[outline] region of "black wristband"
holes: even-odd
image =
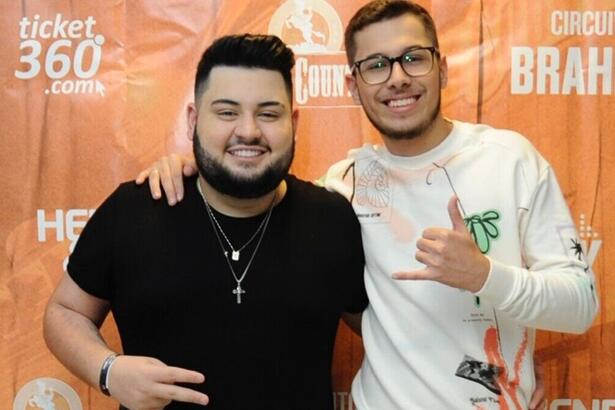
[[[110,397],[110,393],[107,385],[107,381],[108,373],[110,369],[113,362],[119,355],[118,353],[114,353],[105,358],[101,367],[99,378],[99,387],[102,393]]]

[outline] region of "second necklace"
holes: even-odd
[[[267,213],[257,229],[250,239],[239,249],[235,251],[230,242],[216,218],[197,180],[197,188],[204,201],[209,219],[219,244],[227,262],[230,271],[236,283],[236,287],[232,292],[236,297],[236,304],[242,304],[242,295],[246,293],[241,284],[248,272],[252,262],[258,250],[263,238],[269,222],[277,194],[274,194],[273,198],[268,208]],[[258,236],[258,240],[254,250],[248,261],[246,266],[240,276],[237,275],[228,257],[228,253],[225,248],[220,233],[224,237],[232,252],[232,258],[235,262],[239,260],[239,251],[243,249]],[[237,252],[237,258],[235,258],[235,252]],[[258,234],[260,230],[260,236]]]

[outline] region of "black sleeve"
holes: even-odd
[[[114,239],[115,228],[119,223],[118,219],[120,207],[119,203],[122,186],[115,190],[97,209],[87,223],[80,235],[74,250],[69,258],[67,271],[70,276],[82,290],[96,297],[108,300],[112,299],[112,281],[113,261],[115,252]]]
[[[343,262],[347,289],[347,300],[345,304],[345,311],[351,313],[360,313],[367,307],[368,299],[365,288],[364,275],[365,261],[362,241],[360,224],[350,203],[339,194],[339,199],[340,223],[335,225],[340,227],[344,230],[339,233],[338,240],[340,243],[339,249],[341,253],[341,258]]]

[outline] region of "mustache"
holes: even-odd
[[[236,136],[231,138],[231,140],[225,145],[225,149],[228,149],[238,145],[249,147],[260,147],[266,149],[267,151],[271,151],[270,146],[261,138],[250,138],[238,137]]]
[[[248,138],[240,136],[233,136],[225,145],[225,149],[228,149],[236,145],[249,146],[256,146],[264,148],[269,151],[272,151],[268,143],[264,139],[260,137],[254,138]],[[193,132],[193,140],[199,138],[200,136],[197,131],[196,126]]]

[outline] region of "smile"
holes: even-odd
[[[387,106],[394,108],[398,108],[405,107],[409,106],[415,103],[419,99],[416,97],[407,97],[409,98],[397,99],[393,99],[389,100],[386,102]]]
[[[251,158],[259,156],[265,153],[266,151],[261,148],[259,149],[240,148],[242,149],[236,149],[228,150],[228,153],[236,157],[245,158]]]

